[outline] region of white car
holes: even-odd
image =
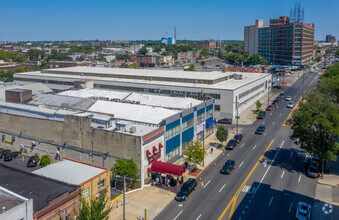
[[[291,76],[291,73],[287,72],[286,74],[285,72],[285,76]]]
[[[286,96],[285,100],[287,101],[291,101],[292,99],[292,97],[290,96]]]
[[[294,105],[293,101],[291,101],[286,105],[288,109],[289,108],[293,108],[294,106]]]
[[[307,220],[311,219],[311,205],[304,202],[299,202],[297,205],[296,215],[296,219],[301,220]]]

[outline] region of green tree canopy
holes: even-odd
[[[262,103],[258,100],[256,102],[256,108],[259,109],[262,107]]]
[[[73,59],[69,56],[63,53],[56,52],[58,51],[54,49],[50,52],[52,53],[47,57],[47,61],[72,61]]]
[[[41,157],[40,164],[42,167],[47,166],[51,163],[51,160],[49,156],[48,155],[44,155]]]
[[[228,137],[228,130],[225,126],[221,125],[217,128],[216,136],[218,140],[218,141],[222,143],[226,141]]]
[[[127,160],[121,159],[117,159],[115,164],[111,169],[112,172],[118,175],[132,178],[136,178],[139,172],[138,168],[136,164],[133,159],[125,159]]]
[[[112,207],[108,207],[109,198],[106,198],[106,193],[102,193],[99,198],[91,198],[89,202],[87,202],[81,195],[79,198],[81,205],[79,212],[78,212],[74,208],[74,212],[75,212],[77,216],[77,219],[82,220],[99,220],[97,219],[103,220],[107,220],[109,219],[109,215],[112,209]]]
[[[130,64],[129,63],[128,68],[135,69],[140,69],[140,67],[138,63],[136,62],[134,62]]]
[[[184,69],[184,71],[196,71],[194,64],[192,64],[188,67],[190,68]]]
[[[199,54],[200,57],[203,58],[210,56],[209,55],[208,49],[207,48],[203,48]]]
[[[6,62],[12,61],[13,62],[24,62],[26,61],[26,57],[21,53],[17,52],[8,52],[1,50],[0,51],[0,60],[4,60]]]
[[[137,53],[141,55],[143,55],[147,54],[148,50],[147,50],[146,46],[142,46]]]
[[[123,53],[125,54],[117,54],[116,56],[116,60],[121,61],[126,61],[126,62],[130,60],[131,60],[131,56],[127,53]]]
[[[100,56],[96,59],[99,61],[103,62],[107,62],[106,58],[104,56]]]
[[[194,141],[196,142],[190,144],[185,147],[187,147],[185,152],[184,153],[187,157],[186,156],[186,161],[196,164],[200,164],[204,159],[205,151],[203,148],[202,144],[197,141]]]
[[[120,68],[129,68],[129,65],[125,63],[121,63],[119,67]]]
[[[32,49],[28,50],[26,54],[28,57],[30,61],[38,61],[43,59],[45,54],[45,51],[37,49]]]

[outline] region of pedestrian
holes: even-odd
[[[156,177],[156,186],[159,186],[159,177]]]
[[[170,186],[170,183],[171,179],[169,177],[167,181],[168,181],[168,186]]]
[[[167,181],[168,179],[166,176],[165,178],[165,184],[167,187],[168,183]]]
[[[211,147],[211,154],[213,154],[213,147]]]

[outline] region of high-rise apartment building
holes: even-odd
[[[336,40],[334,36],[330,35],[326,35],[326,43],[334,43]]]
[[[271,19],[269,26],[263,26],[258,28],[258,35],[257,39],[258,51],[257,53],[261,56],[266,58],[271,64],[288,65],[303,65],[308,64],[312,61],[314,44],[314,24],[308,24],[301,22],[290,22],[289,18],[285,16],[281,16],[280,18],[276,19]],[[255,41],[248,40],[249,45],[248,48],[256,47]],[[246,37],[245,39],[245,46],[246,44]]]
[[[250,53],[251,54],[257,54],[258,52],[258,34],[259,28],[263,27],[263,20],[261,19],[258,20],[257,19],[255,25],[247,26],[245,26],[244,31],[244,50]]]

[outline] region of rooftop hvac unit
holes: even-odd
[[[109,98],[107,97],[104,99],[107,101],[109,101]]]
[[[132,104],[135,104],[136,102],[137,101],[132,101]]]
[[[129,128],[129,132],[131,133],[135,133],[136,132],[136,128],[137,127],[133,126]]]
[[[234,77],[235,79],[239,80],[243,79],[243,75],[241,74],[235,74]]]
[[[136,104],[140,104],[140,101],[136,101]]]

